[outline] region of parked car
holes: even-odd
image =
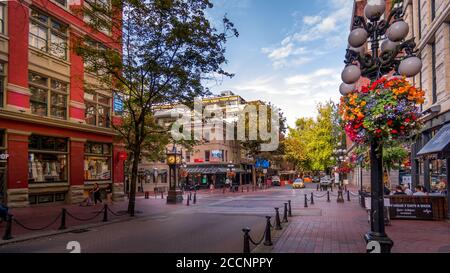
[[[295,179],[292,185],[293,190],[294,189],[305,188],[305,186],[304,181],[300,178],[296,178],[298,179]]]
[[[320,188],[324,190],[326,190],[330,187],[332,186],[332,178],[331,180],[330,176],[327,175],[320,178]]]
[[[320,177],[318,176],[313,176],[313,181],[311,182],[316,183],[320,183]]]
[[[279,176],[272,176],[272,186],[281,186],[281,181]]]
[[[307,183],[311,183],[312,182],[312,178],[310,176],[306,176],[303,178],[303,182]]]

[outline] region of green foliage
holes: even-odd
[[[332,102],[323,103],[319,103],[317,106],[317,112],[318,114],[316,120],[309,118],[301,118],[296,121],[296,128],[289,128],[289,134],[284,143],[286,156],[288,160],[295,164],[298,170],[303,172],[310,171],[323,171],[328,169],[334,162],[331,160],[335,139],[333,132],[335,128],[333,116],[334,116],[335,108]]]

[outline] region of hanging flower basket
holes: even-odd
[[[345,173],[349,173],[354,170],[354,165],[348,162],[343,162],[338,166],[337,171],[338,173],[347,174]]]
[[[413,86],[405,79],[394,78],[389,80],[384,77],[380,79],[362,87],[360,91],[354,91],[341,98],[340,109],[340,113],[344,122],[344,127],[347,134],[353,142],[367,144],[372,138],[383,139],[397,139],[406,137],[420,129],[420,112],[419,105],[424,103],[424,98],[425,92]]]

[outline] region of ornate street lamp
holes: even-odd
[[[172,150],[167,150],[166,153],[167,163],[169,167],[169,189],[167,197],[167,204],[173,204],[182,203],[183,201],[182,191],[177,187],[178,183],[178,177],[179,177],[178,173],[179,167],[182,162],[182,151],[178,152],[176,147],[174,144]]]
[[[387,20],[379,20],[386,10],[385,0],[369,0],[364,10],[365,16],[368,20],[361,16],[355,16],[348,42],[350,46],[347,50],[345,61],[346,66],[342,74],[343,83],[340,88],[341,95],[345,95],[353,91],[352,88],[361,76],[368,78],[373,81],[394,71],[404,77],[413,77],[421,71],[422,62],[416,55],[414,38],[404,41],[409,31],[409,26],[403,19],[404,14],[402,4],[397,4],[391,12]],[[380,139],[372,138],[370,142],[371,186],[371,231],[365,235],[366,242],[375,241],[381,245],[381,252],[389,253],[394,243],[385,233],[382,158],[382,148]],[[354,49],[362,46],[369,41],[371,45],[371,54]]]

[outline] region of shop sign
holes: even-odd
[[[9,158],[9,154],[0,154],[0,160],[7,160]]]
[[[401,219],[410,219],[429,220],[433,220],[433,214],[432,203],[406,203],[402,202],[404,203],[391,204],[390,210],[390,214],[391,218],[396,219],[394,218]]]

